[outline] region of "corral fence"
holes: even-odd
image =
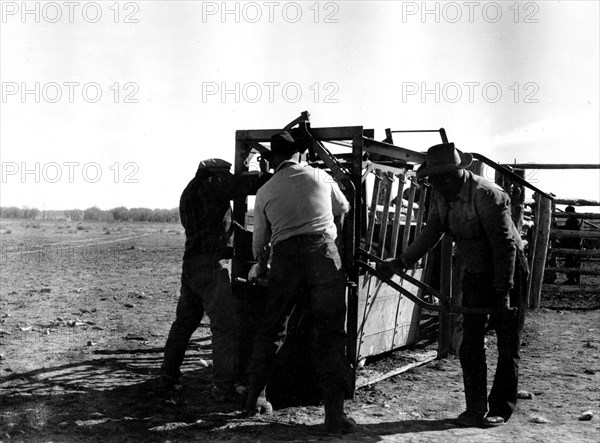
[[[600,214],[595,212],[587,212],[584,208],[600,207],[600,201],[581,199],[550,198],[535,192],[532,201],[518,203],[522,210],[512,211],[521,227],[524,223],[528,226],[525,237],[528,243],[528,254],[531,270],[528,305],[531,309],[540,307],[543,293],[557,292],[562,293],[589,293],[600,294],[600,285],[594,277],[600,275],[600,269],[592,264],[600,258]],[[600,169],[599,164],[547,164],[521,163],[504,166],[513,168],[515,173],[524,176],[527,170],[551,170]],[[563,205],[572,206],[576,212],[567,212],[557,207]],[[563,274],[567,279],[561,282]]]

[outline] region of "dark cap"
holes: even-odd
[[[270,141],[271,143],[271,154],[290,154],[295,152],[299,152],[298,147],[294,139],[288,131],[281,131],[272,136]]]

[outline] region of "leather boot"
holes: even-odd
[[[267,415],[272,414],[273,410],[271,403],[266,399],[266,388],[263,388],[259,391],[257,387],[253,387],[251,382],[248,394],[248,397],[246,401],[245,409],[248,416],[255,416],[260,414]]]
[[[326,401],[324,406],[325,410],[325,429],[328,434],[337,435],[354,432],[356,427],[356,422],[344,413],[344,402],[343,398]]]

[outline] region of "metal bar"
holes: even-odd
[[[427,133],[440,132],[440,130],[438,129],[432,130],[434,129],[430,130],[393,130],[389,132],[394,133]]]
[[[422,299],[416,296],[406,289],[392,280],[384,277],[372,266],[358,259],[356,262],[358,266],[364,270],[373,274],[380,280],[399,292],[403,295],[422,308],[425,309],[436,312],[476,314],[491,314],[499,312],[499,310],[483,308],[476,308],[450,305],[443,307],[429,303]],[[427,290],[428,294],[436,296],[439,292],[419,281],[415,279],[415,280],[421,288],[427,288],[422,291]],[[406,279],[407,275],[405,274],[401,274],[401,278]]]
[[[388,157],[415,163],[422,163],[425,159],[425,154],[420,152],[415,151],[404,148],[375,140],[367,137],[363,137],[364,146],[363,148],[365,152],[387,156]]]
[[[310,131],[314,138],[321,141],[342,140],[352,140],[359,130],[362,137],[363,127],[361,126],[346,126],[344,127],[337,127],[315,128],[311,127]],[[280,127],[275,129],[242,130],[236,130],[236,139],[248,142],[254,141],[259,142],[269,142],[271,137],[282,130]]]
[[[540,194],[550,200],[554,200],[554,197],[542,191],[536,187],[532,185],[527,181],[512,171],[501,165],[480,154],[476,153],[471,153],[474,158],[491,167],[496,170],[497,170],[510,177],[514,181]]]

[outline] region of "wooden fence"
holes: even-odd
[[[529,202],[531,226],[526,236],[531,273],[529,282],[528,301],[529,308],[540,308],[542,293],[547,292],[585,292],[600,293],[600,285],[587,278],[582,279],[580,283],[574,284],[570,281],[561,281],[563,276],[600,276],[600,269],[588,265],[600,257],[600,214],[591,212],[579,212],[577,208],[600,206],[600,202],[594,200],[549,198],[535,193],[533,201]],[[600,165],[566,164],[523,164],[510,165],[517,173],[524,175],[526,169],[548,169],[559,170],[582,169],[600,169]],[[522,208],[518,210],[513,209],[513,218],[517,217],[516,222],[522,225],[525,214],[525,201],[516,204]],[[578,229],[568,229],[564,222],[569,219],[578,219]],[[562,210],[557,209],[557,205],[566,205],[573,206],[577,212],[566,213]],[[564,239],[579,239],[580,246],[572,247],[572,242],[564,241]],[[561,246],[561,242],[569,244],[568,247]]]

